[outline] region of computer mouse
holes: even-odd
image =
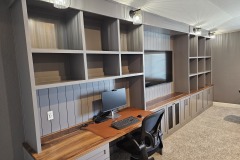
[[[136,117],[140,118],[144,117],[140,114]]]

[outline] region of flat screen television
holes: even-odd
[[[147,87],[163,83],[173,82],[173,78],[172,67],[173,69],[172,62],[172,52],[170,51],[163,52],[153,51],[145,51],[144,57],[145,61],[145,86]]]

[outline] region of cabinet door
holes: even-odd
[[[173,131],[174,127],[174,105],[168,105],[167,108],[167,132],[170,133]]]
[[[203,110],[203,93],[201,92],[197,94],[197,114],[200,114]]]
[[[180,117],[181,110],[180,109],[180,102],[176,102],[174,105],[174,118],[175,122],[174,123],[174,127],[175,129],[179,128],[181,123],[180,122],[181,118]]]
[[[208,108],[208,90],[210,89],[207,89],[203,91],[203,107],[204,109]]]
[[[168,127],[167,125],[168,133],[169,134],[170,134],[174,132],[174,131],[180,127],[180,102],[175,102],[177,103],[174,103],[170,105],[167,106],[167,121]]]
[[[197,115],[197,95],[195,94],[196,95],[192,95],[190,98],[190,105],[192,114],[192,118],[196,117]]]
[[[191,119],[191,111],[190,107],[189,98],[188,98],[184,100],[185,108],[184,106],[185,110],[185,120],[188,121]]]
[[[212,87],[208,89],[208,107],[212,106],[213,104],[213,87]]]
[[[109,159],[110,155],[109,148],[109,144],[105,144],[107,145],[102,146],[99,148],[81,157],[77,158],[77,160],[104,160]]]
[[[181,124],[184,124],[188,122],[191,118],[191,113],[189,101],[189,98],[185,98],[187,99],[182,99],[180,103],[182,104],[180,106],[181,110],[181,114],[180,112],[181,116]]]
[[[163,107],[165,111],[161,121],[161,130],[164,136],[165,135],[167,134],[167,124],[166,120],[167,122],[166,117],[167,111],[166,110],[166,106]]]

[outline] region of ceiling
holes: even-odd
[[[240,0],[112,0],[129,6],[131,6],[136,8],[140,8],[145,11],[159,15],[165,17],[191,25],[203,28],[207,30],[215,31],[218,33],[222,33],[231,32],[235,31],[240,30]]]

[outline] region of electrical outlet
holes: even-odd
[[[48,117],[48,121],[53,120],[54,119],[53,115],[53,111],[48,111],[47,113]]]

